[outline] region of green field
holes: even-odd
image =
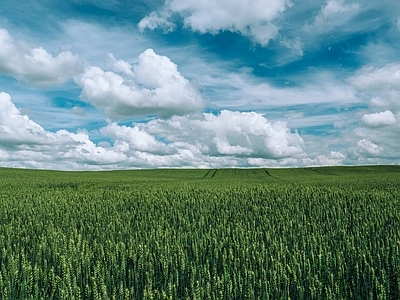
[[[135,171],[73,172],[6,169],[0,169],[0,299],[284,299],[400,299],[400,166],[369,166],[365,167],[332,167],[297,169],[140,170]]]

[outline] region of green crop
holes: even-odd
[[[400,167],[378,167],[286,169],[164,170],[93,172],[66,172],[0,169],[0,299],[275,299],[400,299]]]

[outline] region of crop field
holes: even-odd
[[[211,299],[400,299],[400,166],[369,166],[365,167],[334,167],[295,169],[150,170],[132,171],[77,172],[0,169],[0,299]]]

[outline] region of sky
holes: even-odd
[[[22,1],[2,0],[0,11],[0,167],[7,167],[70,170],[96,170],[154,168],[217,168],[298,167],[340,165],[400,164],[400,0],[251,0],[77,0],[63,1],[41,0]]]

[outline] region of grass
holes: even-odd
[[[332,167],[293,169],[171,169],[83,172],[72,172],[0,168],[0,299],[230,299],[400,299],[400,166],[366,166],[362,167]]]
[[[211,184],[211,182],[225,182],[231,184],[239,184],[245,182],[251,182],[263,184],[275,183],[328,184],[336,184],[343,185],[366,182],[370,183],[387,181],[391,184],[398,182],[400,177],[400,166],[388,166],[329,167],[292,168],[284,169],[263,168],[251,169],[163,169],[141,170],[95,171],[58,171],[0,168],[0,185],[9,184],[17,185],[26,183],[27,184],[37,183],[38,184],[73,184],[78,185],[84,183],[100,184],[105,183],[131,184],[139,182],[174,182],[182,184]]]

